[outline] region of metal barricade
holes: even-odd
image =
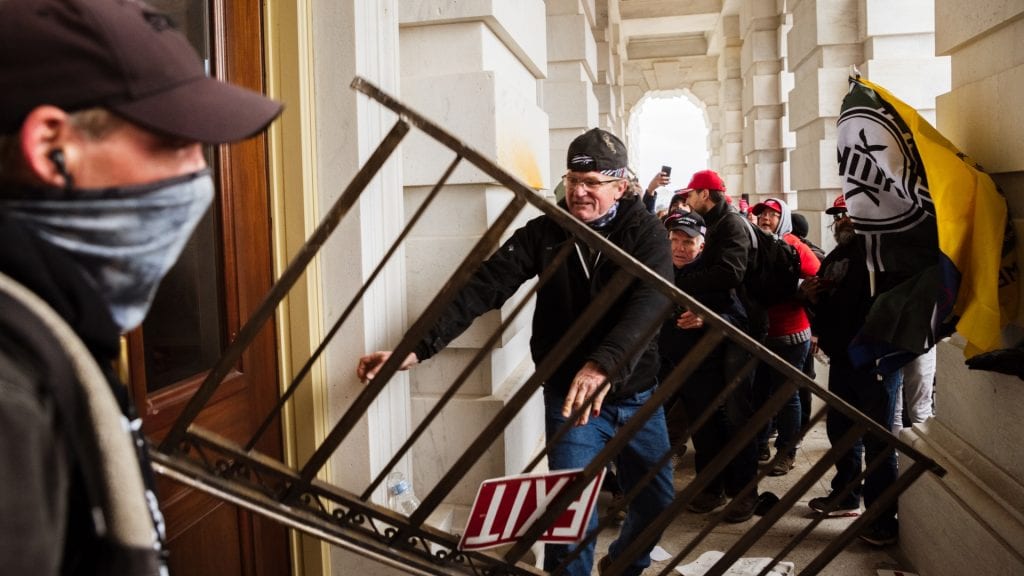
[[[938,465],[817,384],[764,347],[622,251],[465,144],[361,78],[354,79],[352,87],[398,115],[398,121],[350,183],[213,368],[162,443],[150,450],[158,472],[309,534],[411,573],[538,574],[542,571],[523,560],[546,528],[624,447],[643,422],[680,389],[710,351],[727,340],[749,353],[749,360],[731,378],[708,410],[690,424],[685,436],[663,456],[659,465],[667,465],[681,445],[755,368],[775,370],[785,376],[786,384],[765,401],[733,439],[606,571],[606,576],[618,573],[662,532],[757,433],[797,388],[807,388],[831,410],[843,411],[854,423],[852,430],[831,448],[714,565],[707,574],[721,574],[755,544],[864,433],[884,438],[888,448],[908,455],[914,461],[866,512],[830,543],[799,573],[816,574],[924,472],[945,473]],[[400,361],[408,355],[526,207],[530,206],[546,215],[576,238],[612,261],[619,268],[612,282],[594,300],[535,370],[483,428],[408,518],[370,501],[371,495],[435,420],[498,341],[502,333],[524,309],[530,295],[544,285],[553,270],[568,256],[572,242],[567,242],[554,261],[450,385],[396,453],[360,494],[321,482],[315,478],[398,370]],[[709,330],[659,386],[650,399],[518,540],[501,554],[458,551],[458,537],[426,525],[426,521],[578,342],[631,284],[638,281],[655,287],[677,305],[697,311],[705,320]],[[454,152],[456,156],[308,360],[296,373],[274,409],[249,441],[242,446],[203,430],[194,420],[295,283],[412,126]],[[465,161],[512,192],[512,199],[470,251],[441,290],[411,326],[377,376],[368,383],[305,463],[297,470],[252,449],[304,382],[313,366],[457,168]],[[716,515],[661,571],[665,574],[698,548],[720,520]],[[814,530],[821,518],[816,518],[776,553],[775,562],[785,557]],[[566,429],[556,434],[522,472],[529,472],[542,462],[549,447]],[[660,321],[635,343],[635,354],[660,327]],[[877,458],[858,478],[863,479],[883,458]],[[743,489],[745,494],[756,489],[760,476]],[[639,486],[624,496],[627,503],[639,493]],[[824,409],[814,416],[812,424],[822,420]],[[602,529],[612,521],[610,514],[601,521]],[[655,476],[653,470],[641,485]]]

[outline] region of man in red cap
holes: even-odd
[[[705,293],[735,294],[745,310],[747,324],[741,327],[755,335],[757,322],[750,318],[751,311],[742,285],[751,251],[750,233],[742,216],[727,202],[724,181],[714,170],[701,170],[693,175],[688,186],[687,203],[692,210],[703,217],[707,231],[700,267],[676,279],[676,286],[690,294]],[[713,481],[710,489],[697,495],[689,510],[700,513],[709,512],[724,504],[727,497],[736,497],[741,488],[757,476],[756,444],[751,440],[728,465],[721,478]],[[724,413],[727,419],[719,429],[718,435],[713,438],[721,446],[725,446],[752,416],[749,384],[740,386],[728,401]],[[723,370],[719,377],[704,379],[700,393],[705,398],[713,398],[738,371],[747,357],[746,352],[733,344],[726,344],[722,361]],[[758,494],[755,490],[743,497],[723,519],[729,522],[744,522],[752,516],[757,503]],[[716,449],[710,444],[705,452],[713,453]]]
[[[201,145],[232,142],[261,132],[279,113],[282,105],[256,93],[208,78],[201,59],[168,17],[140,2],[101,0],[7,0],[0,2],[0,381],[5,385],[0,404],[0,532],[0,567],[9,574],[166,574],[162,558],[163,519],[156,505],[137,421],[123,386],[109,370],[119,351],[119,335],[141,324],[157,287],[212,201],[214,185]]]
[[[802,369],[810,349],[811,332],[809,319],[801,302],[795,298],[768,307],[768,332],[765,342],[767,347],[798,369]],[[758,218],[759,228],[782,239],[796,249],[800,257],[801,277],[808,278],[817,273],[820,263],[814,253],[792,233],[792,221],[790,209],[784,201],[776,198],[770,198],[752,207],[752,211]],[[777,419],[778,436],[776,440],[776,447],[780,453],[768,475],[776,476],[787,474],[795,465],[796,448],[801,426],[801,405],[798,391],[794,391],[789,401],[779,412]],[[764,384],[758,388],[772,394],[784,383],[784,376],[773,370],[758,370],[757,379]],[[763,456],[768,449],[768,436],[765,430],[759,438],[759,452]]]

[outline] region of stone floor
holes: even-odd
[[[818,574],[840,576],[877,576],[880,569],[913,571],[911,567],[903,560],[898,545],[878,549],[859,540],[855,540]],[[769,531],[744,557],[772,557],[785,546],[789,539],[801,531],[813,517],[806,503],[811,498],[825,495],[829,489],[830,472],[817,482]],[[808,433],[798,454],[796,466],[789,474],[779,477],[765,477],[760,484],[761,492],[770,491],[781,497],[799,478],[830,447],[822,423]],[[837,535],[856,518],[831,518],[822,521],[815,529],[785,560],[793,563],[797,574]],[[673,522],[662,537],[659,545],[674,557],[706,525],[709,515],[699,515],[686,512]],[[721,524],[689,555],[679,565],[684,565],[697,559],[701,554],[710,550],[724,551],[761,517],[756,516],[742,524]],[[676,489],[681,490],[694,476],[692,446],[675,473]],[[604,555],[610,542],[617,533],[617,528],[608,528],[602,532],[597,545],[599,558]],[[670,562],[655,562],[644,574],[650,575],[659,574]]]

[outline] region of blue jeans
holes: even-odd
[[[653,389],[616,402],[604,404],[598,417],[592,418],[586,425],[573,427],[558,443],[551,447],[548,457],[550,470],[581,468],[589,464],[616,433],[652,395]],[[664,414],[660,406],[630,440],[615,460],[622,492],[627,494],[670,448]],[[666,464],[629,505],[626,518],[618,538],[610,545],[609,554],[614,559],[672,502],[675,496],[670,465]],[[548,437],[552,437],[565,420],[561,413],[564,397],[560,394],[545,393],[546,430]],[[567,568],[565,573],[571,576],[587,576],[591,574],[594,558],[594,541],[593,540]],[[555,569],[575,546],[548,543],[545,548],[544,569],[549,572]],[[651,562],[649,553],[656,541],[622,574],[639,575]],[[595,510],[590,519],[588,535],[597,530],[598,516]]]
[[[793,392],[786,404],[781,407],[775,418],[778,434],[775,445],[778,450],[787,450],[792,457],[796,452],[796,442],[802,427],[802,419],[801,400],[798,389]],[[769,349],[791,365],[802,371],[810,349],[810,340],[797,344],[784,344],[774,343],[770,338],[766,345]],[[774,394],[784,384],[786,380],[783,374],[762,363],[758,368],[758,378],[761,382],[760,386],[766,387],[766,398]],[[767,446],[769,431],[767,426],[758,436],[759,446]]]
[[[830,360],[828,385],[831,392],[856,408],[887,430],[891,430],[893,421],[896,396],[902,379],[901,372],[897,371],[880,381],[869,371],[855,369],[844,354]],[[831,483],[833,491],[841,490],[858,476],[862,469],[862,453],[870,463],[887,448],[885,442],[870,432],[855,446],[841,455],[835,466],[836,474]],[[857,498],[863,497],[866,506],[871,506],[883,491],[897,479],[897,458],[895,452],[891,452],[879,467],[864,479],[863,491],[858,487],[854,489],[853,496]],[[846,414],[831,409],[827,414],[826,428],[829,441],[835,443],[854,425]],[[894,521],[897,507],[894,506],[879,518],[879,522]]]

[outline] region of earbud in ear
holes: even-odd
[[[53,149],[49,154],[49,158],[54,164],[58,172],[62,174],[66,172],[66,168],[65,159],[62,149]]]
[[[70,190],[73,186],[73,179],[67,169],[65,157],[62,149],[57,148],[51,151],[48,156],[53,163],[57,172],[65,181],[64,188]]]

